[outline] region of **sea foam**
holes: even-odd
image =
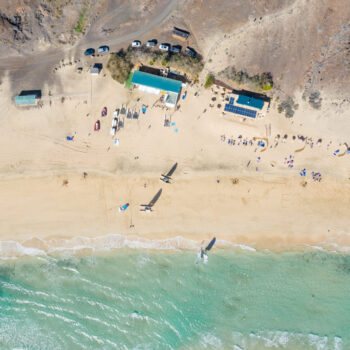
[[[97,251],[105,251],[113,249],[127,248],[132,249],[178,250],[199,250],[202,242],[189,239],[179,236],[167,239],[147,239],[135,235],[129,236],[118,234],[110,234],[92,238],[79,236],[68,239],[59,239],[43,240],[39,238],[35,238],[35,242],[40,242],[40,246],[46,247],[42,250],[35,247],[28,247],[18,242],[12,241],[6,241],[0,242],[0,258],[5,259],[27,256],[37,256],[61,252],[66,252]],[[217,240],[215,248],[235,248],[247,251],[255,252],[257,250],[253,247],[223,240]]]

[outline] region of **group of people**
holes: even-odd
[[[312,179],[317,182],[320,182],[322,180],[322,176],[320,172],[313,172],[315,171],[311,172]],[[300,171],[300,175],[303,177],[305,177],[307,173],[306,174],[306,170],[305,168]]]
[[[322,180],[322,176],[320,172],[311,172],[312,178],[314,181],[319,182]]]
[[[266,146],[265,145],[264,141],[258,140],[256,144],[254,139],[247,139],[242,137],[244,136],[240,135],[236,138],[238,139],[231,138],[227,138],[227,144],[233,146],[237,145],[238,146],[242,145],[243,146],[252,146],[256,145],[262,147]],[[225,135],[221,135],[221,140],[222,142],[226,142],[226,137]]]
[[[264,148],[265,142],[258,140],[245,138],[241,135],[235,138],[232,137],[228,138],[224,135],[221,135],[221,141],[231,146],[252,146],[254,145],[258,147],[254,150],[256,152],[259,146]],[[297,136],[292,136],[292,140],[300,140],[304,142],[306,147],[308,144],[312,149],[315,145],[320,147],[322,143],[322,139],[318,139],[315,143],[312,138],[310,138],[299,135]],[[289,168],[294,168],[295,164],[295,157],[292,153],[289,156],[284,158],[284,165]],[[321,182],[322,176],[320,172],[311,171],[312,180],[316,182]],[[287,134],[283,136],[277,134],[274,140],[275,140],[275,146],[280,142],[284,143],[288,138]],[[307,176],[306,168],[300,170],[299,174],[303,177]],[[332,154],[335,156],[339,155],[340,150],[338,149]],[[258,157],[255,163],[260,163],[262,157]],[[248,168],[251,162],[249,161],[247,166]],[[258,171],[258,167],[256,165],[256,171]],[[326,148],[328,149],[329,144]],[[330,144],[332,143],[330,140]]]
[[[285,157],[284,160],[284,165],[287,166],[289,167],[287,168],[293,168],[294,166],[294,157],[293,155],[289,155],[289,158]]]

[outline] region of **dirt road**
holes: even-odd
[[[9,71],[11,83],[15,89],[16,82],[24,81],[27,76],[30,81],[38,76],[45,79],[43,83],[50,83],[46,76],[60,60],[74,57],[75,58],[81,58],[84,50],[89,47],[96,47],[102,44],[109,45],[111,50],[117,50],[123,45],[127,44],[131,41],[150,31],[154,27],[162,23],[171,13],[177,5],[178,0],[164,0],[162,6],[156,14],[148,21],[141,24],[137,23],[123,32],[118,31],[119,35],[114,35],[110,38],[97,39],[97,35],[88,35],[80,40],[74,47],[66,47],[50,49],[43,52],[38,52],[28,56],[22,57],[17,56],[2,58],[0,60],[0,76]],[[108,15],[108,21],[111,21],[113,15],[117,15],[117,13],[113,13]],[[135,29],[130,32],[130,28]]]

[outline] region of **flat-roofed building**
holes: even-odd
[[[93,75],[99,75],[100,71],[101,73],[102,68],[102,64],[100,63],[95,63],[93,67],[90,68],[90,74]]]
[[[237,100],[236,101],[237,104],[240,105],[246,106],[252,108],[261,110],[263,108],[264,104],[264,100],[249,96],[243,95],[239,95]]]
[[[229,112],[238,115],[242,117],[248,117],[253,119],[265,116],[266,115],[269,98],[258,94],[250,93],[245,91],[241,93],[239,91],[235,91],[227,95],[227,102],[224,107],[224,112]]]
[[[190,34],[189,32],[178,28],[174,27],[172,34],[173,37],[177,39],[182,41],[186,41],[188,38]]]
[[[37,105],[38,102],[41,97],[41,91],[39,90],[24,90],[26,91],[22,91],[18,96],[15,96],[15,105],[18,106],[32,106]]]
[[[136,87],[141,91],[148,93],[157,95],[161,94],[165,96],[165,105],[168,107],[175,107],[178,100],[179,95],[181,91],[182,83],[179,81],[139,71],[134,71],[132,79],[132,84]]]

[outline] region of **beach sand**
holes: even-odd
[[[336,149],[343,150],[349,130],[346,113],[334,115],[326,99],[323,112],[313,111],[303,103],[291,121],[276,112],[276,103],[272,103],[271,110],[264,118],[244,121],[234,116],[223,115],[217,104],[222,103],[220,94],[202,88],[188,87],[186,100],[179,100],[180,110],[176,111],[152,107],[157,97],[135,91],[131,93],[108,76],[91,77],[87,72],[79,75],[69,65],[56,73],[65,93],[53,87],[43,89],[43,108],[18,108],[13,105],[13,93],[8,79],[2,79],[0,103],[2,122],[0,144],[0,241],[16,241],[27,247],[46,249],[50,246],[59,246],[75,237],[94,237],[114,234],[151,239],[167,239],[180,236],[198,243],[215,235],[218,239],[258,248],[281,249],[311,245],[330,247],[334,244],[341,246],[350,246],[348,207],[350,203],[350,157],[332,156]],[[113,110],[123,104],[139,110],[143,103],[149,106],[148,111],[137,120],[125,119],[125,127],[116,134],[120,146],[115,146],[110,132]],[[248,139],[256,137],[269,139],[269,147],[263,152],[257,146],[231,146],[227,142],[231,137],[238,141],[239,134]],[[140,204],[147,204],[161,187],[162,193],[151,213],[140,212]],[[291,135],[303,135],[317,140],[322,137],[322,143],[312,148],[297,139],[293,140]],[[177,162],[172,184],[165,184],[159,180],[160,174],[167,172]],[[289,136],[286,141],[275,146],[276,134]],[[322,182],[312,181],[311,171],[322,173]],[[167,129],[162,125],[166,114],[175,124]],[[98,118],[101,122],[101,130],[95,133],[92,128]],[[294,168],[287,167],[284,161],[294,156]],[[130,207],[120,214],[118,207],[129,202]],[[101,110],[106,105],[108,109],[108,116],[101,119]],[[213,108],[208,107],[213,96],[218,97]],[[298,173],[306,167],[307,177],[301,177]],[[66,141],[66,136],[75,136],[73,141]]]

